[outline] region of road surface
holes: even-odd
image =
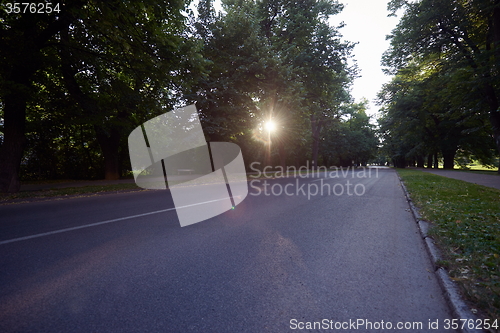
[[[247,199],[236,208],[209,220],[181,228],[168,191],[146,191],[0,206],[0,332],[284,332],[303,331],[326,332],[383,332],[387,331],[428,332],[429,321],[440,325],[434,332],[452,332],[444,329],[444,321],[451,318],[416,226],[409,211],[395,171],[388,169],[379,169],[361,179],[357,173],[335,175],[322,173],[318,177],[251,180]]]

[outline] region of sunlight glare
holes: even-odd
[[[271,132],[275,130],[276,128],[276,126],[274,122],[270,120],[271,121],[266,122],[265,127],[269,132]]]

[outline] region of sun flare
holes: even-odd
[[[271,120],[270,120],[266,122],[265,125],[266,130],[270,132],[274,131],[276,128],[276,124]]]

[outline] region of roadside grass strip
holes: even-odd
[[[121,184],[115,184],[93,185],[76,187],[56,188],[44,190],[30,191],[23,191],[16,193],[0,195],[0,204],[5,203],[15,202],[17,203],[25,201],[41,199],[47,199],[57,197],[75,197],[88,196],[98,194],[110,193],[120,191],[143,190],[134,183],[123,183]],[[246,175],[248,179],[266,179],[273,178],[277,175],[295,176],[298,175],[310,174],[317,175],[317,171],[309,170],[299,170],[296,172],[289,172],[271,171],[263,172],[258,176],[250,174]],[[38,181],[26,182],[29,184],[54,184],[67,182],[69,180],[62,180],[60,181],[54,180],[48,181]],[[177,182],[180,184],[183,182]]]
[[[14,200],[25,199],[52,198],[50,197],[79,196],[96,194],[106,192],[112,192],[128,190],[143,190],[134,183],[127,183],[123,184],[94,185],[79,187],[70,187],[66,188],[32,191],[21,192],[10,194],[0,196],[0,203]]]
[[[434,240],[441,252],[442,258],[437,264],[447,269],[451,279],[457,283],[466,299],[476,305],[479,310],[490,320],[500,319],[500,190],[414,170],[399,169],[398,172],[409,192],[413,202],[419,209],[422,218],[431,223],[429,234]]]

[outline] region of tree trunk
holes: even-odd
[[[3,99],[4,103],[4,140],[0,150],[0,192],[5,193],[14,193],[20,190],[19,172],[25,144],[26,140],[25,133],[26,94],[18,91],[10,94]]]
[[[317,169],[318,154],[319,150],[319,146],[320,134],[323,123],[323,121],[318,119],[313,113],[310,117],[311,121],[312,139],[312,168],[313,170]]]
[[[500,154],[500,110],[498,100],[494,89],[491,85],[487,84],[485,89],[486,91],[486,99],[490,108],[489,117],[493,132],[493,137],[498,151]],[[499,165],[498,173],[500,174],[500,167]]]
[[[490,112],[490,121],[492,125],[493,130],[493,134],[497,149],[500,154],[500,110],[495,111],[497,112]],[[500,164],[497,172],[500,174]]]
[[[319,146],[319,141],[313,134],[313,138],[312,153],[312,168],[313,170],[317,169],[318,154]]]
[[[283,140],[280,140],[278,143],[278,147],[280,162],[281,167],[284,169],[286,168],[286,152],[285,145]]]
[[[2,90],[2,98],[4,114],[4,137],[2,146],[0,148],[0,192],[5,193],[14,193],[20,190],[19,172],[26,141],[25,133],[26,117],[26,108],[31,88],[31,80],[33,75],[41,66],[41,55],[37,46],[34,42],[36,36],[31,26],[36,23],[32,22],[25,26],[25,30],[23,36],[23,43],[27,44],[24,52],[12,54],[14,63],[12,67],[4,69],[9,73],[7,79],[1,83],[9,88]]]
[[[432,156],[433,158],[432,154],[428,154],[427,157],[427,168],[431,169],[432,167],[432,163],[433,159]]]
[[[407,164],[407,162],[405,158],[403,157],[396,157],[398,158],[393,158],[393,163],[394,167],[399,168],[406,168]]]
[[[96,125],[94,128],[96,133],[96,137],[103,153],[105,170],[105,180],[116,180],[120,178],[120,170],[119,147],[121,135],[117,129],[112,129],[108,132],[101,127]]]
[[[7,50],[10,59],[2,63],[1,71],[6,75],[2,84],[9,88],[3,89],[1,97],[3,105],[4,117],[4,136],[3,143],[0,149],[0,193],[15,192],[20,190],[19,173],[26,140],[25,134],[26,114],[26,107],[31,86],[32,77],[43,65],[44,55],[40,52],[51,38],[63,29],[68,27],[74,18],[71,13],[75,9],[81,8],[85,2],[76,0],[66,4],[57,16],[38,15],[22,15],[18,22],[18,26],[22,28],[17,39],[12,39],[8,32],[0,40],[0,48]]]
[[[24,63],[20,60],[10,69],[9,77],[2,83],[9,86],[7,90],[2,92],[2,99],[4,107],[4,141],[0,149],[0,192],[5,193],[12,193],[20,191],[19,173],[25,145],[26,141],[25,133],[27,100],[29,99],[29,93],[31,89],[31,79],[41,65],[41,55],[38,48],[30,48],[26,53],[31,52],[29,55],[23,54],[17,56],[29,63]],[[26,43],[32,45],[32,39],[36,37],[26,32],[25,35]]]
[[[68,29],[61,33],[61,39],[66,45],[61,45],[60,52],[63,60],[61,67],[65,84],[68,91],[72,97],[88,115],[98,115],[103,113],[97,101],[83,92],[75,78],[76,71],[72,66],[71,61],[74,60],[67,46],[69,43]],[[110,180],[115,180],[120,178],[120,172],[119,147],[121,136],[119,128],[110,124],[110,128],[105,128],[100,125],[94,125],[97,140],[101,148],[104,157],[105,179]]]
[[[425,166],[425,161],[423,156],[417,156],[417,167],[420,168],[424,168]]]
[[[330,158],[324,154],[322,156],[324,165],[328,168],[329,166],[330,168]]]
[[[438,153],[434,153],[434,169],[438,169],[439,168]]]
[[[443,168],[446,169],[453,169],[454,167],[454,159],[456,152],[456,150],[448,150],[442,152],[443,156],[443,160],[444,160],[443,164]]]
[[[490,110],[489,116],[493,131],[493,135],[496,145],[498,151],[500,154],[500,110],[496,91],[491,85],[487,85],[486,90],[487,99],[489,104]],[[499,8],[500,1],[496,0],[495,3],[495,8],[494,6],[492,17],[489,23],[492,37],[492,43],[495,48],[495,60],[497,64],[500,60],[500,6]],[[498,173],[500,174],[500,163],[499,165]]]

